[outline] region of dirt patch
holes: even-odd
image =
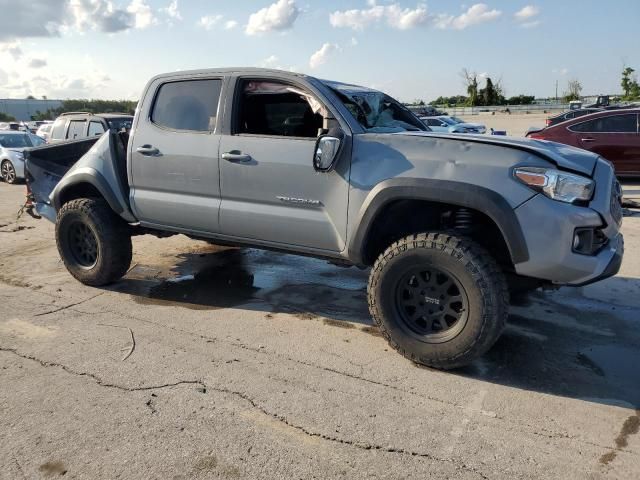
[[[7,334],[5,335],[11,334],[30,339],[48,337],[56,335],[57,327],[45,327],[33,324],[24,320],[16,319],[10,319],[0,325],[0,333]]]
[[[215,455],[208,455],[198,460],[194,466],[194,470],[199,473],[216,472],[221,476],[225,478],[238,478],[242,475],[238,467],[225,465],[220,462]]]
[[[67,469],[63,463],[59,461],[50,461],[52,462],[47,462],[39,466],[39,471],[43,473],[45,477],[63,476],[67,473]]]
[[[355,328],[353,324],[350,323],[345,321],[341,321],[330,319],[324,319],[323,322],[325,325],[337,327],[347,329],[351,329]]]
[[[365,326],[360,329],[361,331],[377,337],[383,337],[383,335],[379,328],[374,326]]]

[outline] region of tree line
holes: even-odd
[[[117,113],[134,114],[137,103],[136,101],[122,100],[100,100],[94,99],[90,100],[84,99],[63,100],[61,106],[53,109],[49,109],[44,112],[37,111],[31,118],[33,120],[53,120],[62,113],[69,112],[109,113]]]

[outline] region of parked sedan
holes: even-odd
[[[577,118],[537,131],[527,133],[527,137],[531,138],[549,140],[589,150],[600,155],[611,162],[619,176],[640,176],[640,109],[619,109],[602,111]]]
[[[5,182],[13,184],[19,179],[24,179],[24,161],[23,152],[25,148],[37,146],[44,144],[43,140],[35,135],[29,133],[17,131],[8,130],[6,131],[0,131],[0,176]]]
[[[432,131],[436,132],[459,133],[470,133],[477,134],[486,132],[486,127],[482,125],[476,124],[461,123],[459,120],[455,120],[451,117],[445,116],[437,116],[433,117],[419,117]]]
[[[472,128],[477,130],[477,133],[484,134],[487,130],[485,124],[466,122],[461,118],[454,116],[450,116],[449,118],[456,122],[456,123],[461,124],[467,127],[468,128]]]

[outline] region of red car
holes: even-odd
[[[619,110],[608,110],[575,118],[540,130],[527,133],[527,137],[558,142],[591,151],[600,155],[612,163],[618,176],[640,176],[640,109],[621,109]]]

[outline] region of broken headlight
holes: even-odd
[[[573,203],[577,201],[587,201],[591,199],[594,190],[595,184],[592,180],[582,176],[565,172],[559,170],[534,167],[519,167],[514,170],[514,176],[520,181],[531,188],[543,194],[552,199],[568,203]]]

